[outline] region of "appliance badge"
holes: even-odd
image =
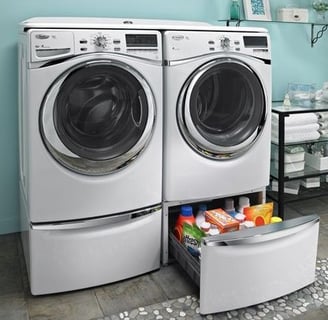
[[[50,36],[46,34],[36,34],[35,37],[36,39],[45,40],[43,39],[48,39]]]
[[[179,41],[183,40],[185,38],[184,35],[173,35],[172,38],[172,40]]]

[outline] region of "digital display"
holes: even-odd
[[[145,35],[139,34],[127,34],[126,37],[126,43],[127,47],[157,47],[158,43],[157,42],[157,38],[156,34],[143,34]]]
[[[247,49],[247,47],[256,48],[267,48],[268,46],[268,44],[267,37],[259,36],[245,36],[243,38],[244,40],[244,44]]]

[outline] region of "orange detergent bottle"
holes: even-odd
[[[174,234],[180,243],[181,241],[182,243],[183,233],[183,224],[186,223],[190,224],[191,225],[195,224],[195,218],[193,214],[193,211],[192,206],[186,205],[185,205],[181,207],[181,212],[176,222],[174,230]]]

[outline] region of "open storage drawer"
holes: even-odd
[[[201,246],[201,259],[191,256],[184,246],[178,242],[174,235],[170,233],[170,252],[186,271],[200,288],[200,314],[207,314],[236,309],[264,302],[288,294],[312,283],[315,279],[315,272],[319,224],[319,217],[315,214],[282,222],[220,235],[203,238]]]

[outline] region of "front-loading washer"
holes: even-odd
[[[19,117],[20,161],[19,170],[22,237],[32,294],[41,294],[72,290],[120,280],[159,268],[161,241],[162,152],[162,36],[158,30],[140,30],[133,27],[122,29],[101,28],[90,19],[80,20],[77,25],[52,21],[47,28],[46,20],[42,19],[42,27],[38,27],[37,19],[22,22],[19,46]]]
[[[269,181],[270,151],[271,73],[271,56],[269,36],[265,29],[226,27],[217,28],[216,30],[200,31],[168,31],[164,33],[164,124],[163,199],[167,202],[178,201],[182,202],[216,198],[250,192],[259,189],[263,190]]]

